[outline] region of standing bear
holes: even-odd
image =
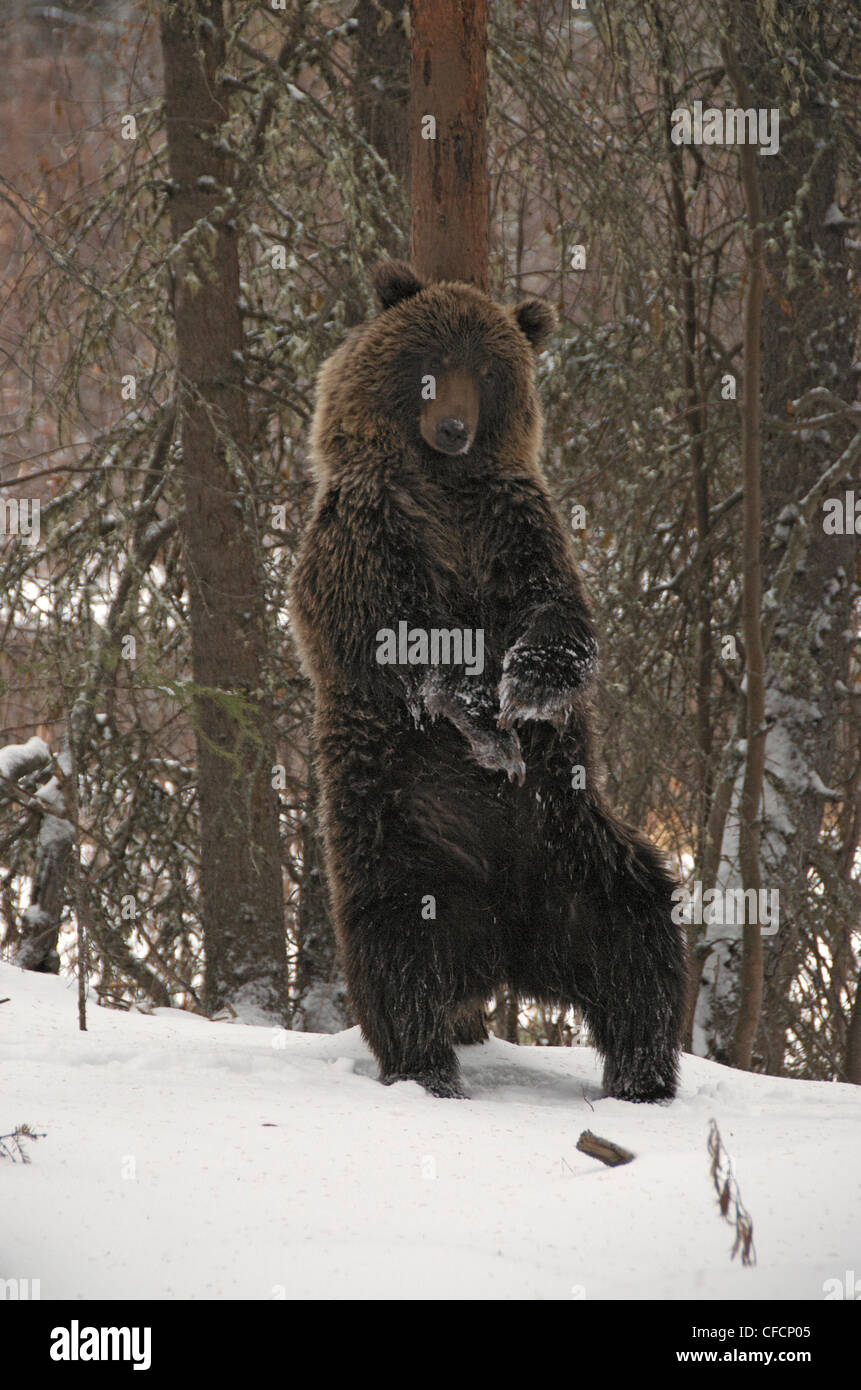
[[[542,426],[534,379],[535,353],[556,322],[552,308],[536,298],[507,309],[465,283],[422,284],[409,267],[392,261],[376,272],[379,316],[353,330],[320,371],[311,444],[318,491],[291,582],[290,614],[315,695],[315,731],[328,873],[335,921],[353,1006],[386,1083],[412,1078],[437,1097],[462,1096],[455,1043],[475,1039],[477,1010],[506,985],[516,996],[581,1008],[603,1060],[606,1093],[629,1101],[659,1101],[675,1094],[684,972],[683,939],[671,916],[673,880],[656,849],[603,805],[589,748],[589,685],[596,663],[596,638],[569,541],[538,465]]]

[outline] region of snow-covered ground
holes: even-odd
[[[826,1282],[861,1273],[861,1088],[760,1078],[687,1056],[679,1098],[667,1107],[636,1106],[601,1097],[597,1059],[591,1050],[517,1048],[499,1041],[461,1051],[470,1102],[433,1100],[412,1083],[383,1088],[357,1029],[331,1037],[208,1021],[174,1010],[127,1014],[89,1005],[87,1034],[77,1031],[75,982],[0,966],[0,1075],[0,1134],[24,1122],[48,1136],[28,1145],[30,1166],[0,1158],[0,1278],[39,1279],[42,1298],[451,1298],[526,1299],[825,1298]],[[711,1116],[731,1153],[742,1198],[753,1219],[758,1264],[750,1269],[729,1258],[734,1233],[718,1212],[706,1145]],[[611,1170],[574,1148],[584,1128],[635,1151],[636,1161]]]

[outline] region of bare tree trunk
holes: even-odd
[[[839,867],[847,881],[851,882],[852,870],[861,840],[861,797],[858,792],[861,779],[861,769],[857,765],[849,787],[850,796],[844,809],[841,860]],[[856,975],[855,992],[845,1038],[844,1080],[861,1086],[861,967]],[[853,959],[852,944],[852,931],[850,927],[845,932],[839,955],[840,965],[837,977],[832,986],[835,1011],[839,1011],[839,1000],[842,981],[839,974],[845,979]],[[858,721],[853,727],[857,737]],[[861,888],[857,894],[861,898]]]
[[[737,707],[735,730],[724,750],[712,794],[709,815],[706,823],[702,859],[702,877],[703,890],[714,887],[719,873],[725,828],[731,808],[740,762],[737,744],[745,723],[745,697],[740,694]],[[682,1030],[683,1046],[686,1051],[692,1051],[695,1021],[706,960],[713,949],[704,930],[697,930],[689,936],[687,996]]]
[[[743,889],[759,891],[762,885],[760,859],[761,815],[765,762],[765,681],[762,627],[760,420],[761,324],[764,275],[764,232],[756,150],[746,143],[739,149],[748,231],[748,272],[744,319],[744,373],[742,463],[744,491],[743,548],[743,611],[745,650],[746,745],[744,774],[740,801],[739,858]],[[754,922],[744,921],[740,1003],[731,1052],[733,1065],[749,1070],[762,1008],[763,982],[763,947],[758,913],[754,913]],[[720,49],[739,104],[746,109],[752,105],[751,94],[729,42],[722,40]]]
[[[847,96],[835,84],[833,56],[841,8],[775,0],[777,34],[771,33],[767,10],[755,0],[737,0],[738,51],[758,105],[780,110],[779,151],[757,161],[767,239],[763,323],[763,516],[771,544],[764,554],[766,588],[782,558],[778,520],[786,507],[810,488],[837,454],[850,420],[803,434],[788,434],[789,402],[822,385],[844,400],[853,401],[858,391],[852,357],[858,315],[848,275],[847,228],[838,215],[842,192],[842,108]],[[824,802],[815,785],[833,786],[848,731],[849,646],[843,637],[852,620],[851,582],[858,537],[826,534],[820,516],[810,528],[804,559],[793,579],[770,645],[767,705],[771,746],[789,749],[797,772],[789,783],[781,766],[769,767],[769,784],[781,825],[774,836],[765,825],[763,871],[780,893],[780,935],[768,939],[763,1025],[770,1070],[783,1070],[789,996],[809,934],[817,930],[818,909],[811,896],[808,871],[821,843]],[[835,906],[834,931],[849,931],[853,922]],[[849,24],[842,29],[842,43],[858,46]]]
[[[702,357],[697,296],[696,262],[688,217],[682,148],[669,139],[671,114],[678,103],[672,87],[670,61],[663,17],[657,4],[652,10],[661,45],[662,89],[667,136],[667,160],[670,178],[670,200],[678,256],[683,342],[683,372],[686,407],[685,416],[690,445],[690,462],[697,540],[697,549],[693,580],[696,608],[697,791],[697,839],[695,849],[695,877],[701,879],[713,784],[711,706],[711,690],[714,660],[712,622],[712,557],[707,545],[709,529],[709,492],[705,445],[708,423],[706,397],[702,377]]]
[[[359,0],[356,12],[357,25],[353,104],[360,130],[408,193],[410,172],[409,107],[410,93],[410,54],[402,0]]]
[[[175,255],[175,311],[185,510],[183,524],[190,603],[201,831],[201,890],[206,958],[205,997],[209,1013],[229,1004],[282,1020],[286,1014],[286,954],[277,803],[271,780],[274,759],[264,683],[265,632],[261,572],[246,520],[249,423],[243,387],[243,328],[240,310],[237,238],[228,189],[233,171],[216,143],[228,113],[220,69],[225,52],[221,0],[182,0],[163,7],[161,23],[173,238],[182,243]]]
[[[861,1086],[861,973],[856,983],[854,1000],[847,1035],[845,1071],[845,1081]]]
[[[354,1023],[348,1003],[346,982],[340,962],[328,900],[323,845],[318,816],[319,792],[313,766],[309,764],[307,793],[301,830],[302,866],[297,922],[296,1005],[292,1026],[310,1032],[338,1032]]]
[[[417,274],[428,280],[452,279],[470,282],[487,292],[489,284],[489,185],[487,169],[486,91],[487,0],[412,0],[410,85],[411,255]],[[464,1006],[456,1028],[457,1042],[482,1042],[488,1035],[484,1008]]]
[[[517,1044],[518,1040],[518,1027],[519,1007],[517,997],[507,988],[500,994],[498,1004],[496,1033],[506,1041]]]
[[[429,280],[460,279],[488,289],[489,223],[489,185],[487,172],[486,89],[487,0],[411,0],[411,138],[412,262],[418,273]]]
[[[711,711],[714,654],[712,608],[713,561],[709,547],[709,485],[705,446],[708,418],[703,381],[695,261],[686,200],[683,150],[670,139],[671,114],[677,104],[671,77],[671,63],[663,15],[658,4],[653,5],[653,16],[660,43],[661,82],[667,137],[667,160],[670,178],[670,202],[677,249],[682,315],[684,385],[697,544],[693,581],[696,609],[697,810],[694,855],[694,878],[702,883],[703,891],[714,886],[714,879],[707,878],[708,836],[714,787],[712,718]],[[704,928],[692,926],[688,932],[688,977],[682,1035],[685,1048],[692,1051],[694,1020],[707,950]]]

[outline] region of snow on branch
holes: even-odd
[[[11,781],[15,781],[45,766],[50,759],[50,750],[40,737],[32,737],[24,744],[12,744],[0,749],[0,779]]]
[[[0,750],[0,805],[4,801],[15,803],[40,817],[30,903],[22,914],[14,960],[21,968],[47,973],[57,973],[59,966],[57,942],[67,876],[75,837],[74,826],[67,813],[63,784],[71,769],[61,756],[57,761],[41,738],[33,737],[26,744],[8,745]],[[56,774],[33,794],[20,784],[21,779],[52,767]]]
[[[766,614],[763,624],[763,644],[765,651],[769,650],[781,609],[798,566],[807,550],[810,524],[822,497],[828,488],[845,476],[851,476],[861,456],[861,428],[839,456],[821,475],[795,507],[791,528],[784,553],[773,577],[771,586],[765,598]],[[815,393],[809,391],[801,401],[805,401]]]

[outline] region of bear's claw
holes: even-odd
[[[510,781],[517,780],[521,786],[525,782],[526,768],[516,730],[500,729],[495,693],[474,683],[457,686],[440,672],[432,672],[426,677],[422,687],[422,696],[427,710],[432,718],[443,717],[455,726],[468,742],[473,758],[486,770],[506,772]]]

